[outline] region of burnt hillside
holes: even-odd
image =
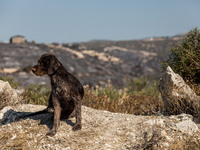
[[[109,79],[113,85],[117,86],[121,86],[125,84],[127,80],[133,77],[147,76],[156,79],[157,79],[161,76],[160,62],[168,55],[170,47],[171,47],[178,43],[182,40],[183,36],[176,36],[172,37],[150,38],[141,40],[119,41],[107,41],[99,40],[87,42],[78,43],[62,44],[34,44],[30,43],[22,44],[16,44],[0,43],[0,76],[8,76],[13,77],[22,84],[29,84],[35,83],[44,84],[48,83],[48,77],[37,77],[30,72],[31,66],[36,64],[37,60],[42,54],[47,53],[51,53],[57,56],[58,58],[63,64],[67,69],[70,72],[79,78],[83,84],[96,85],[106,85]]]

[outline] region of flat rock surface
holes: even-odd
[[[19,120],[19,116],[45,108],[46,106],[26,104],[27,105],[10,106],[4,107],[0,112],[0,147],[3,149],[60,149],[87,149],[125,149],[170,149],[177,137],[183,139],[190,136],[199,135],[199,129],[192,120],[192,116],[184,114],[166,117],[162,116],[138,116],[127,114],[113,113],[106,111],[97,110],[83,106],[82,107],[82,122],[83,126],[81,130],[75,132],[71,130],[75,122],[75,118],[60,121],[60,125],[57,134],[52,137],[45,136],[52,126],[52,114],[45,114]]]

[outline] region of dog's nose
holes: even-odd
[[[36,68],[34,67],[32,67],[32,72],[36,72]]]

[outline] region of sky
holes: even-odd
[[[23,35],[29,41],[35,41],[38,43],[50,43],[54,42],[63,43],[81,42],[93,40],[132,40],[152,37],[169,36],[185,33],[196,27],[200,28],[200,0],[0,0],[0,41],[3,42],[9,41],[10,37],[16,35]]]

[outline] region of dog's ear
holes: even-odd
[[[51,59],[49,63],[48,70],[47,71],[48,75],[52,75],[56,70],[57,72],[57,70],[60,65],[59,61],[55,59]]]

